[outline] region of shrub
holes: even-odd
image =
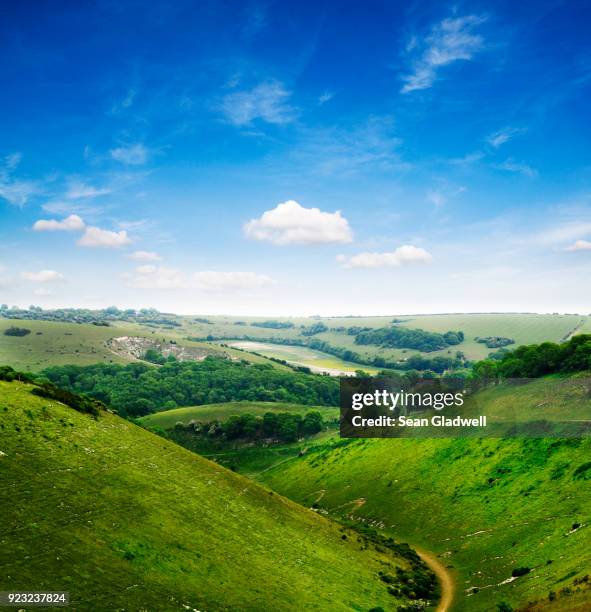
[[[531,572],[531,568],[527,567],[517,567],[512,570],[512,577],[520,577],[525,575]]]
[[[19,337],[25,336],[31,333],[30,329],[13,326],[11,326],[4,331],[4,335],[8,336],[12,336]]]

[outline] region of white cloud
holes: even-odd
[[[31,197],[38,194],[41,190],[36,182],[12,178],[12,174],[21,161],[22,156],[19,152],[8,155],[4,158],[0,164],[0,197],[12,204],[20,207],[24,206]]]
[[[182,272],[176,269],[153,265],[144,265],[136,268],[135,275],[131,279],[129,284],[133,287],[144,289],[161,289],[165,290],[174,289],[194,289],[202,291],[223,293],[264,288],[274,283],[269,276],[249,272],[198,271],[188,277],[184,276]]]
[[[43,270],[36,272],[23,272],[21,277],[25,280],[33,282],[49,283],[54,282],[59,282],[64,280],[64,276],[60,273],[54,270]]]
[[[131,165],[141,165],[146,163],[148,159],[148,150],[143,144],[138,143],[125,147],[120,147],[109,150],[112,158],[124,164]]]
[[[92,198],[111,193],[111,188],[96,188],[80,180],[72,180],[69,184],[65,197],[69,199]]]
[[[47,220],[39,220],[34,223],[33,230],[38,231],[81,231],[85,229],[85,224],[80,216],[73,214],[60,221],[54,220],[55,219]]]
[[[515,173],[521,174],[530,178],[535,178],[538,174],[537,170],[526,164],[525,163],[517,162],[512,159],[508,159],[504,162],[499,164],[494,164],[493,167],[502,170]]]
[[[412,91],[426,89],[432,86],[437,77],[437,73],[440,68],[460,60],[471,60],[474,54],[482,49],[484,42],[482,36],[472,33],[472,29],[486,21],[486,16],[468,15],[467,16],[445,19],[433,27],[430,34],[421,42],[414,36],[413,43],[406,49],[414,52],[418,48],[423,49],[414,63],[412,72],[403,77],[404,84],[401,90],[402,93],[408,93]]]
[[[245,126],[251,124],[256,118],[272,124],[284,124],[293,121],[296,115],[295,109],[287,103],[292,94],[279,81],[266,81],[249,90],[235,92],[225,95],[222,101],[221,110],[230,122],[238,126]]]
[[[586,240],[576,240],[574,243],[565,249],[567,251],[584,251],[591,250],[591,242]]]
[[[53,291],[45,287],[41,287],[34,289],[33,294],[39,297],[44,297],[53,295],[54,293]]]
[[[498,148],[510,140],[514,137],[525,133],[527,131],[523,128],[514,128],[508,127],[500,130],[489,135],[486,140],[488,144],[494,148]]]
[[[409,264],[419,263],[426,264],[432,262],[432,256],[425,249],[411,245],[404,245],[397,248],[392,252],[379,253],[371,252],[365,252],[349,257],[342,255],[337,256],[337,260],[344,268],[366,268],[397,267]]]
[[[162,258],[155,252],[145,251],[136,251],[129,255],[129,259],[140,261],[158,261]]]
[[[244,229],[246,236],[251,239],[271,242],[278,245],[302,244],[341,243],[352,242],[352,233],[347,219],[342,216],[340,210],[333,213],[324,212],[317,208],[304,208],[297,201],[289,200],[264,213],[259,219],[253,219],[245,224]]]
[[[82,237],[77,242],[78,246],[87,247],[114,248],[119,248],[131,244],[131,240],[125,230],[115,232],[101,229],[97,227],[90,226],[86,228],[86,230]]]
[[[439,208],[446,204],[448,198],[444,194],[439,191],[427,191],[427,200],[435,206]]]
[[[176,289],[186,287],[186,283],[183,279],[182,275],[178,270],[161,266],[147,265],[136,267],[136,275],[131,279],[130,284],[133,287],[143,289]]]
[[[192,278],[193,282],[198,289],[209,291],[230,291],[262,288],[273,284],[273,280],[270,277],[252,272],[232,272],[210,271],[201,271],[193,274]]]
[[[325,91],[319,96],[318,101],[318,105],[321,106],[328,102],[329,101],[333,98],[335,94],[334,93],[329,91]]]

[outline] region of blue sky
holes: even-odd
[[[482,2],[448,4],[436,2],[105,2],[4,2],[0,8],[0,59],[3,70],[0,123],[0,302],[22,306],[153,307],[183,313],[286,315],[496,311],[590,312],[591,295],[591,113],[591,44],[586,26],[591,21],[591,2]]]

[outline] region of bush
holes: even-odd
[[[31,333],[30,329],[13,326],[11,326],[4,331],[4,335],[8,336],[12,336],[19,337],[25,336]]]
[[[55,400],[71,407],[80,412],[90,414],[96,417],[100,415],[100,410],[105,406],[97,400],[81,395],[75,394],[60,388],[48,382],[37,383],[37,386],[30,390],[32,394],[49,399]]]
[[[531,568],[527,567],[517,567],[512,570],[512,577],[520,577],[525,575],[531,572]]]

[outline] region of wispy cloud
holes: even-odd
[[[284,84],[278,81],[272,80],[263,82],[251,89],[233,92],[223,97],[221,106],[221,110],[229,122],[237,126],[247,126],[258,119],[271,124],[285,124],[294,121],[297,115],[296,109],[289,104],[291,92],[285,88]]]
[[[148,160],[148,149],[141,143],[137,143],[131,145],[118,147],[110,150],[110,154],[113,159],[127,165],[144,165]]]
[[[319,96],[318,101],[318,105],[321,106],[330,101],[334,96],[334,92],[329,91],[325,91]]]
[[[72,179],[69,183],[65,196],[68,199],[72,199],[93,198],[111,193],[111,189],[107,187],[97,188],[79,179]]]
[[[137,261],[158,261],[162,258],[155,252],[149,251],[145,251],[139,250],[141,251],[136,251],[130,254],[128,258]]]
[[[538,176],[538,171],[525,163],[517,162],[510,158],[503,162],[498,164],[493,164],[493,167],[502,170],[515,173],[521,174],[530,178],[534,178]]]
[[[10,204],[21,207],[25,205],[33,195],[37,195],[42,192],[38,183],[34,181],[18,179],[12,176],[23,156],[17,151],[5,157],[0,163],[0,197],[9,202]]]
[[[319,174],[326,175],[348,176],[367,171],[397,171],[409,169],[410,165],[402,160],[399,153],[402,141],[395,133],[393,120],[389,117],[374,116],[362,123],[346,127],[340,126],[302,130],[301,138],[290,154],[289,166],[294,167],[303,164],[307,170],[312,169]]]
[[[24,280],[32,282],[48,283],[59,282],[64,281],[64,275],[54,270],[42,270],[37,272],[23,272],[21,276]]]
[[[274,284],[274,280],[265,275],[252,272],[213,271],[201,271],[186,275],[177,269],[154,265],[144,265],[136,268],[135,274],[127,276],[130,287],[152,290],[156,289],[163,290],[195,290],[214,293],[232,293],[242,291],[249,291],[262,289]]]
[[[527,130],[523,128],[506,127],[491,134],[486,138],[486,142],[492,147],[496,149],[510,140],[516,136],[524,134]]]
[[[412,71],[403,76],[404,84],[400,92],[405,93],[430,88],[437,78],[439,69],[460,60],[470,60],[479,51],[483,48],[484,40],[481,35],[473,33],[474,29],[486,21],[487,16],[471,15],[467,16],[448,18],[433,26],[429,35],[422,40],[414,36],[411,44],[407,46],[407,51],[418,55],[412,63]]]

